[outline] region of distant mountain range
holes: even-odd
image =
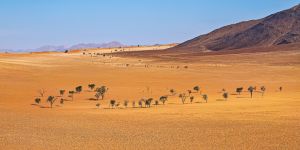
[[[105,48],[118,47],[122,47],[126,46],[119,42],[113,41],[114,42],[102,43],[82,43],[71,46],[72,47],[58,46],[48,45],[44,46],[34,49],[21,49],[17,50],[7,49],[0,49],[0,52],[34,52],[51,51],[58,51],[73,50],[77,49],[94,48]]]
[[[213,31],[209,33],[195,38],[187,41],[175,47],[170,49],[176,51],[187,51],[187,50],[196,52],[211,51],[218,51],[238,49],[256,47],[267,47],[285,44],[295,43],[300,42],[300,5],[296,5],[295,7],[276,13],[261,19],[242,22],[235,24],[229,25]]]

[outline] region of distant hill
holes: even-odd
[[[179,45],[169,50],[181,50],[204,51],[213,51],[228,50],[245,48],[258,47],[267,47],[277,45],[287,44],[300,42],[300,4],[292,8],[279,12],[258,20],[252,20],[226,26],[195,38]]]
[[[55,51],[59,51],[72,50],[76,49],[93,48],[105,48],[118,47],[122,47],[126,46],[124,45],[119,42],[113,41],[114,42],[102,43],[86,43],[88,44],[83,43],[71,46],[72,47],[58,46],[48,45],[44,46],[34,49],[20,49],[16,50],[4,49],[0,49],[0,52],[38,52]]]

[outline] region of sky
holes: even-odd
[[[230,24],[253,19],[258,19],[279,11],[290,8],[300,3],[300,0],[0,0],[0,49],[28,49],[40,47],[46,45],[60,45],[69,46],[80,43],[101,43],[113,41],[118,41],[127,45],[143,45],[173,43],[179,43],[209,32],[219,27]]]

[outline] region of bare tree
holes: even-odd
[[[38,90],[38,92],[40,96],[40,97],[44,97],[44,95],[46,92],[47,91],[43,89],[39,89],[41,90]]]

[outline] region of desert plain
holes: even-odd
[[[98,56],[91,56],[87,53],[103,52],[101,50],[87,50],[85,55],[80,51],[66,53],[60,52],[12,54],[0,53],[0,149],[270,149],[299,149],[300,137],[300,53],[299,49],[287,50],[283,48],[275,51],[269,51],[204,55],[186,55],[177,56],[161,54],[151,57],[132,54],[128,55]],[[132,108],[131,103],[144,97],[157,99],[161,96],[170,94],[169,89],[176,89],[177,96],[169,96],[165,105],[153,105],[149,108]],[[72,90],[79,85],[83,85],[83,91],[79,94],[75,94],[72,102],[69,97],[65,96],[68,100],[62,105],[57,101],[51,109],[46,101],[48,95],[59,96],[59,89]],[[196,85],[200,86],[200,92],[208,95],[208,103],[205,103],[199,93],[191,93],[195,98],[192,104],[187,100],[186,104],[182,104],[178,94],[185,93]],[[97,87],[105,84],[109,89],[103,100],[93,100],[95,93],[89,90],[87,84],[94,83]],[[266,86],[264,96],[257,90],[251,99],[247,87],[252,86]],[[43,89],[47,92],[39,105],[34,104],[34,99],[39,96],[38,90]],[[113,98],[122,104],[119,108],[109,109],[109,102]],[[222,96],[223,87],[230,93],[226,101]],[[239,95],[234,91],[238,87],[244,87],[244,91]],[[128,109],[122,106],[123,100],[129,100]],[[96,103],[101,103],[100,108],[95,107]],[[279,92],[279,87],[283,87],[283,91]]]

